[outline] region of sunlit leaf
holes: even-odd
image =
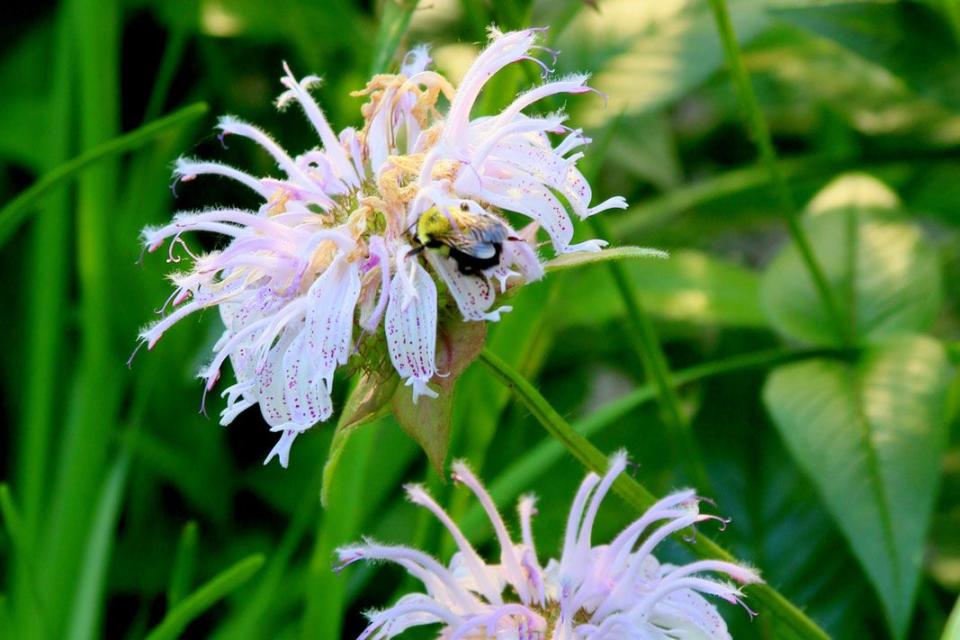
[[[939,460],[946,443],[945,396],[949,368],[943,347],[931,338],[915,336],[896,338],[869,349],[853,363],[821,359],[782,367],[771,374],[764,389],[764,400],[791,454],[813,482],[881,599],[893,635],[902,637],[909,621],[921,566],[922,549],[940,475]]]
[[[810,204],[803,221],[815,254],[842,307],[843,318],[858,340],[873,340],[892,335],[916,332],[928,328],[940,308],[942,289],[938,263],[934,252],[924,239],[920,229],[903,216],[896,196],[883,184],[868,176],[848,175],[837,179],[820,192]],[[761,296],[763,307],[775,328],[788,337],[814,344],[837,345],[842,343],[795,247],[791,245],[784,248],[770,265],[762,279]]]
[[[758,302],[758,277],[742,267],[692,251],[678,251],[665,260],[630,261],[623,264],[631,283],[652,315],[659,318],[684,322],[761,327],[767,324]],[[576,294],[576,302],[566,308],[560,322],[566,326],[595,325],[624,314],[623,305],[608,274],[601,270],[584,269],[565,275]]]
[[[649,112],[676,100],[685,92],[702,82],[723,65],[724,60],[721,46],[707,3],[694,0],[664,0],[656,2],[636,2],[632,0],[607,0],[601,4],[600,11],[581,11],[558,43],[564,52],[560,65],[578,60],[597,70],[590,84],[610,97],[606,107],[601,103],[587,105],[584,115],[589,123],[594,124],[619,114]],[[764,1],[750,0],[730,3],[737,36],[743,41],[749,40],[768,24]],[[582,69],[563,69],[575,72]]]
[[[960,62],[960,51],[948,26],[934,11],[918,2],[883,2],[867,1],[833,2],[793,9],[785,8],[775,12],[776,16],[821,36],[834,40],[867,59],[889,69],[917,92],[953,108],[960,108],[960,76],[956,71]]]

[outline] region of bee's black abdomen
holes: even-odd
[[[449,247],[449,255],[457,264],[459,273],[466,275],[476,275],[484,270],[498,265],[500,261],[500,256],[502,248],[502,244],[498,242],[489,243],[493,250],[493,254],[487,257],[481,258],[463,251],[454,247]]]

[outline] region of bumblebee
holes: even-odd
[[[479,214],[470,211],[465,203],[460,208],[450,207],[448,217],[436,207],[432,207],[421,214],[416,224],[415,239],[419,244],[411,253],[418,253],[426,249],[436,250],[442,255],[448,256],[456,262],[459,272],[465,275],[474,275],[499,264],[503,245],[505,241],[517,240],[503,221],[495,215],[486,212]]]

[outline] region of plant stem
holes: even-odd
[[[627,316],[627,337],[641,360],[646,377],[655,386],[663,420],[670,431],[671,459],[681,461],[689,481],[705,495],[713,495],[709,479],[698,444],[693,436],[690,423],[683,409],[675,387],[671,382],[669,365],[661,345],[652,320],[632,286],[624,265],[615,260],[606,263],[622,299]],[[622,113],[611,120],[594,143],[594,152],[589,163],[584,166],[584,175],[592,182],[599,169],[606,150],[623,118]],[[603,239],[611,238],[610,230],[602,216],[592,216],[587,220],[596,236]]]
[[[839,303],[816,257],[800,221],[800,214],[792,193],[779,166],[769,130],[750,81],[733,28],[725,0],[709,0],[735,88],[747,118],[748,127],[759,152],[761,163],[766,167],[774,193],[785,216],[790,234],[840,338],[846,347],[852,343],[850,327],[844,320]]]
[[[527,408],[548,432],[565,446],[567,450],[587,468],[597,473],[603,473],[607,467],[608,458],[585,438],[574,430],[533,386],[495,354],[486,349],[481,352],[480,359],[502,383],[511,388]],[[829,639],[827,634],[797,608],[774,589],[764,583],[746,587],[748,594],[801,638]],[[657,500],[649,491],[628,475],[621,474],[612,487],[624,500],[639,511],[644,511]],[[680,540],[699,557],[735,561],[731,554],[705,536],[699,534],[696,540]]]
[[[672,435],[671,441],[673,458],[681,460],[689,480],[705,495],[713,495],[699,446],[693,435],[690,423],[683,410],[676,386],[671,380],[671,372],[652,320],[635,291],[623,264],[618,261],[608,261],[607,266],[619,292],[627,314],[627,337],[640,358],[647,378],[657,390],[657,396],[663,418]],[[598,238],[610,237],[609,230],[602,219],[594,217],[589,220]]]
[[[766,367],[787,362],[833,353],[819,349],[774,348],[730,357],[700,364],[674,372],[671,381],[677,387],[733,372]],[[564,449],[560,443],[552,439],[547,439],[531,449],[500,472],[487,487],[496,504],[504,504],[520,495],[525,488],[562,457]],[[651,384],[646,384],[604,405],[594,412],[578,420],[571,425],[576,432],[587,438],[614,424],[644,404],[657,398],[657,388]],[[457,520],[468,537],[476,544],[483,544],[493,532],[483,526],[485,515],[480,505],[474,504],[465,515]]]

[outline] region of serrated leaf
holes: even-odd
[[[546,262],[544,266],[547,272],[556,272],[597,263],[618,260],[649,258],[665,259],[670,257],[666,251],[652,248],[629,246],[623,246],[592,252],[581,251],[572,253],[562,254]]]
[[[351,391],[338,421],[331,443],[327,459],[324,465],[321,489],[321,505],[327,507],[329,498],[328,492],[342,456],[344,448],[350,437],[356,429],[386,414],[390,408],[390,402],[399,381],[398,376],[392,370],[385,374],[362,374]]]
[[[874,341],[893,335],[920,332],[929,327],[939,310],[942,297],[942,285],[935,251],[927,244],[919,228],[904,216],[896,196],[882,183],[866,175],[847,175],[834,180],[814,198],[804,216],[803,223],[814,252],[830,286],[839,302],[843,321],[858,342]],[[791,338],[817,345],[842,345],[843,341],[824,305],[794,245],[787,245],[773,260],[761,279],[761,303],[775,329]]]
[[[764,401],[791,455],[812,480],[878,594],[894,637],[903,637],[910,619],[920,571],[924,540],[940,476],[940,459],[946,444],[945,406],[949,367],[942,344],[926,336],[897,337],[867,350],[853,363],[822,359],[777,368],[769,377],[764,390]]]
[[[482,350],[486,334],[486,324],[482,322],[465,322],[457,318],[451,318],[441,324],[438,331],[436,364],[438,373],[431,382],[431,386],[438,394],[437,398],[422,396],[414,403],[409,387],[399,386],[393,395],[392,404],[394,416],[404,431],[421,446],[437,473],[443,477],[443,467],[450,440],[454,387],[457,379]]]

